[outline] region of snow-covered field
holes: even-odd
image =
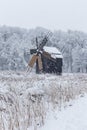
[[[53,130],[86,130],[87,128],[86,122],[87,118],[86,114],[87,104],[87,96],[83,96],[87,94],[87,74],[64,74],[61,76],[56,75],[52,74],[53,75],[47,74],[42,74],[38,75],[34,73],[18,72],[1,71],[0,74],[0,130],[48,130],[46,129]]]
[[[65,108],[60,111],[56,110],[55,112],[50,111],[45,122],[47,123],[39,130],[87,130],[87,95],[84,96],[86,97],[80,98],[79,99],[74,101],[75,102],[71,102],[69,103],[73,105],[72,106],[68,106],[65,110]]]

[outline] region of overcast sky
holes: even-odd
[[[34,28],[38,26],[44,27],[48,29],[55,30],[60,30],[58,29],[65,31],[69,29],[75,30],[79,30],[87,32],[87,0],[0,0],[0,25],[16,26],[24,28],[30,28],[28,29]]]

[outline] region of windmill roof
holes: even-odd
[[[45,51],[49,53],[49,55],[50,53],[52,57],[55,58],[63,58],[63,57],[60,51],[58,51],[60,50],[55,47],[52,47],[44,46],[43,50],[44,48],[44,52]]]

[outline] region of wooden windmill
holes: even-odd
[[[51,49],[49,50],[54,50],[54,52],[55,54],[55,48],[51,47],[46,47],[45,46],[48,40],[48,38],[49,37],[45,36],[40,44],[38,42],[38,38],[36,38],[36,44],[37,48],[35,49],[30,49],[30,54],[32,55],[33,53],[32,59],[31,57],[31,61],[30,59],[28,66],[29,64],[29,67],[33,68],[34,64],[36,64],[36,73],[44,72],[51,73],[62,73],[62,56],[60,52],[58,50],[56,53],[59,53],[55,55],[57,55],[57,58],[53,56],[53,54],[49,52],[51,51],[47,51],[48,49],[49,48]],[[59,54],[59,58],[58,57]]]

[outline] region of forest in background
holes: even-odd
[[[25,70],[27,66],[28,62],[30,58],[30,52],[29,52],[31,48],[35,48],[36,47],[35,38],[39,36],[39,40],[49,33],[49,40],[47,44],[47,46],[52,46],[56,47],[62,52],[63,56],[63,72],[71,72],[69,73],[75,72],[86,73],[87,71],[87,34],[83,32],[77,31],[68,30],[67,32],[64,32],[60,30],[56,30],[52,32],[51,31],[41,27],[38,27],[34,29],[25,29],[16,27],[0,26],[0,70]]]

